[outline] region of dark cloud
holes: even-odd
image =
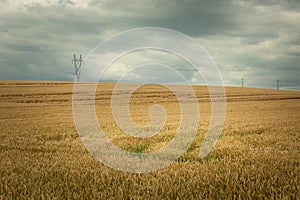
[[[92,8],[97,8],[101,12],[109,11],[113,15],[116,13],[121,16],[120,22],[133,26],[155,26],[169,28],[180,31],[192,36],[212,34],[212,35],[221,34],[232,29],[237,28],[236,19],[238,19],[238,13],[233,11],[237,9],[236,5],[231,1],[216,1],[190,0],[182,1],[178,0],[176,1],[172,0],[152,1],[141,0],[139,1],[93,1],[88,5]]]
[[[114,0],[90,1],[61,0],[48,3],[42,3],[38,1],[27,3],[5,0],[0,3],[3,10],[0,15],[0,66],[1,70],[0,79],[36,79],[59,80],[72,80],[73,67],[71,61],[74,52],[86,55],[100,42],[113,35],[132,28],[154,26],[173,29],[189,35],[198,41],[208,50],[223,73],[225,84],[238,84],[242,72],[252,79],[252,86],[271,87],[276,77],[295,83],[300,74],[299,66],[300,60],[300,28],[298,24],[300,20],[300,2],[296,0],[279,1],[267,0],[259,1],[241,0],[219,1],[197,0],[157,0],[153,1],[141,0],[118,1]],[[270,77],[260,82],[261,77]]]

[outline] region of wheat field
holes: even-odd
[[[300,199],[300,92],[265,89],[226,87],[227,107],[225,124],[221,135],[216,145],[209,155],[202,159],[198,158],[201,143],[209,126],[211,115],[209,94],[207,88],[203,86],[194,86],[200,108],[201,118],[196,136],[188,151],[169,166],[154,172],[137,174],[117,171],[101,163],[93,157],[83,145],[76,131],[72,110],[72,99],[73,83],[69,82],[21,81],[0,81],[0,154],[1,166],[0,199]],[[179,104],[174,94],[166,88],[158,85],[146,85],[140,88],[132,95],[130,103],[130,112],[135,122],[141,125],[149,124],[148,108],[156,103],[164,106],[168,115],[166,123],[161,132],[153,137],[142,139],[133,138],[125,134],[119,129],[114,121],[111,109],[110,97],[114,87],[114,83],[101,83],[98,87],[96,98],[96,110],[99,123],[110,139],[114,144],[125,150],[135,152],[150,152],[160,148],[169,142],[175,134],[180,122],[180,109]]]

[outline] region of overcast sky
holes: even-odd
[[[276,86],[275,80],[281,80],[280,84],[283,89],[300,89],[300,1],[296,0],[222,0],[218,1],[208,0],[130,0],[124,1],[108,0],[0,0],[1,11],[0,16],[0,79],[27,80],[74,80],[74,67],[71,61],[74,53],[81,54],[85,57],[99,43],[112,36],[126,30],[142,27],[160,27],[172,29],[183,33],[193,38],[206,49],[218,67],[223,77],[224,84],[237,86],[241,85],[241,78],[244,78],[245,86],[252,87],[265,87],[272,88]],[[117,61],[111,71],[107,73],[106,78],[114,80],[117,74],[136,64],[128,62],[139,58],[155,56],[154,52],[136,52],[135,56],[129,55]],[[173,79],[165,75],[161,72],[159,78],[169,80]],[[176,68],[184,67],[183,61],[178,60]],[[190,73],[191,82],[197,82]],[[140,76],[145,76],[145,70]],[[154,76],[152,71],[149,76]],[[164,52],[161,57],[165,56]]]

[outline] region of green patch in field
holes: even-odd
[[[211,153],[206,156],[200,160],[203,161],[205,163],[215,160],[219,160],[223,158],[224,156],[223,154],[216,152],[215,153]]]
[[[201,160],[198,156],[197,154],[187,153],[183,154],[179,159],[178,157],[177,162],[181,163],[180,162],[184,163],[186,162],[191,163],[195,163],[200,161]]]
[[[150,144],[151,143],[139,143],[141,144],[133,145],[123,148],[127,151],[137,153],[143,153],[149,148]]]
[[[203,158],[199,158],[198,153],[200,152],[187,152],[178,159],[177,162],[181,162],[196,163],[207,163],[215,160],[219,160],[223,158],[225,156],[221,153],[217,152],[211,153],[206,156]]]
[[[44,142],[57,141],[61,141],[66,139],[70,139],[74,140],[78,138],[78,135],[74,133],[70,132],[65,132],[61,131],[61,132],[50,133],[44,132],[39,135],[36,136],[39,141]]]

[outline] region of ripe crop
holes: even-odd
[[[213,150],[209,155],[201,159],[198,156],[202,141],[209,126],[211,114],[209,94],[207,88],[203,86],[194,86],[200,108],[200,120],[197,134],[189,150],[170,166],[154,172],[142,174],[132,174],[114,170],[97,161],[84,147],[76,131],[72,113],[72,83],[64,82],[0,81],[0,136],[1,140],[0,149],[1,170],[0,199],[150,199],[214,199],[223,198],[255,199],[260,198],[275,199],[300,199],[300,93],[295,91],[281,91],[265,89],[226,87],[227,103],[226,119],[222,134]],[[95,106],[99,123],[109,139],[116,145],[125,150],[135,152],[150,152],[162,147],[173,139],[180,122],[180,106],[174,94],[166,88],[158,85],[145,85],[137,90],[131,97],[130,106],[130,112],[134,121],[139,125],[143,126],[150,122],[148,110],[152,104],[160,104],[165,107],[168,117],[164,126],[160,133],[150,138],[142,139],[130,137],[120,130],[114,120],[111,110],[110,99],[114,83],[101,83],[98,87]]]

